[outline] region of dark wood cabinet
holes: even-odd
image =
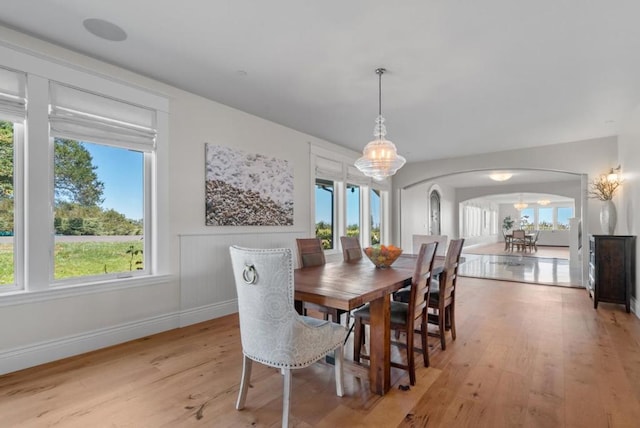
[[[626,308],[626,312],[630,312],[630,299],[631,291],[635,284],[636,236],[598,235],[591,235],[589,249],[589,291],[594,301],[594,309],[601,302],[617,303],[624,304]]]

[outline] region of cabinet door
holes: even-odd
[[[599,299],[614,302],[625,302],[626,292],[625,294],[626,277],[625,272],[626,270],[624,252],[624,240],[618,239],[605,239],[598,239],[596,254],[597,262],[597,292]]]

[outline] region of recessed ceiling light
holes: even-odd
[[[122,28],[110,22],[100,19],[90,18],[83,21],[83,25],[87,31],[100,38],[111,41],[123,41],[127,39],[127,34]]]
[[[498,172],[494,173],[491,173],[489,176],[492,180],[497,181],[504,181],[508,180],[512,177],[512,173],[502,172]]]

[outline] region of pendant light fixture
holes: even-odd
[[[363,151],[363,156],[355,162],[355,166],[364,174],[376,180],[382,180],[395,174],[405,163],[406,159],[398,154],[396,147],[393,143],[385,138],[386,134],[385,120],[382,115],[381,106],[381,78],[386,69],[378,67],[375,71],[379,78],[379,113],[374,130],[374,135],[375,139],[367,144]]]
[[[520,211],[528,207],[528,204],[523,202],[522,195],[520,195],[520,197],[519,202],[515,203],[514,204],[513,206],[519,211]]]

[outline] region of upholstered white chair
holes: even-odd
[[[413,254],[418,254],[420,250],[421,244],[426,243],[437,242],[438,244],[436,256],[445,256],[447,248],[448,239],[448,235],[412,235],[412,246]]]
[[[236,409],[243,410],[250,381],[252,361],[281,369],[284,376],[282,428],[288,426],[291,379],[291,370],[307,367],[335,349],[335,372],[336,392],[338,396],[343,396],[343,343],[346,331],[344,327],[332,322],[299,315],[294,308],[294,282],[292,253],[290,249],[250,249],[232,246],[230,251],[238,299],[241,339],[244,357],[242,379]]]

